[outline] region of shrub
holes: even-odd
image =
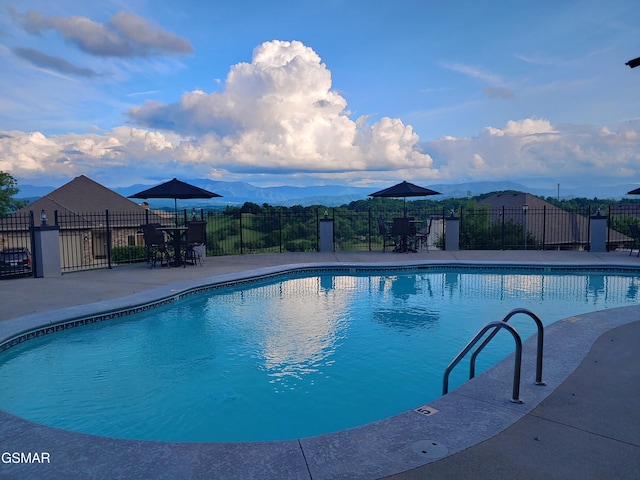
[[[114,247],[112,250],[112,261],[119,263],[129,263],[145,261],[146,259],[146,247],[142,246],[128,246],[124,247]]]

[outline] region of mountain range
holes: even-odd
[[[183,181],[222,195],[222,198],[182,201],[183,206],[186,201],[189,206],[210,206],[241,205],[249,201],[260,205],[265,204],[286,206],[297,205],[308,206],[312,205],[339,206],[353,201],[367,198],[369,194],[381,188],[334,185],[299,187],[289,186],[259,187],[243,182],[230,182],[201,179],[187,179]],[[553,188],[528,187],[516,182],[502,181],[492,182],[473,182],[454,184],[430,184],[425,186],[436,191],[441,192],[442,196],[435,196],[434,199],[468,197],[498,191],[512,190],[525,192],[542,197],[557,197],[564,199],[579,197],[607,199],[620,199],[629,191],[638,187],[633,184],[628,184],[609,186],[585,186],[573,188],[564,188],[559,193],[559,187]],[[53,191],[57,187],[21,185],[19,194],[15,197],[32,201]],[[111,189],[126,197],[151,187],[149,185],[136,184],[130,186]],[[173,200],[149,199],[152,208],[160,208],[166,206],[173,206]]]

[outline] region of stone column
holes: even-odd
[[[35,274],[36,278],[59,276],[61,275],[60,243],[59,238],[59,226],[54,226],[43,225],[34,227],[34,241],[35,239],[34,252]]]
[[[607,216],[601,215],[599,211],[590,217],[590,245],[589,252],[606,252],[607,250],[606,244],[607,236]]]
[[[319,232],[320,238],[319,245],[319,249],[321,253],[330,252],[334,252],[334,224],[333,219],[325,217],[319,220]]]
[[[460,221],[459,217],[456,217],[453,215],[445,218],[445,251],[460,251],[459,245]]]

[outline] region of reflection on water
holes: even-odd
[[[264,371],[273,378],[274,388],[290,388],[305,375],[321,373],[324,367],[332,363],[331,357],[339,341],[346,333],[347,323],[345,317],[346,304],[355,285],[355,279],[347,277],[335,277],[329,276],[300,278],[235,292],[229,295],[215,295],[210,298],[207,308],[212,314],[211,321],[216,322],[221,309],[232,305],[234,317],[244,320],[228,327],[237,330],[236,335],[245,335],[255,348],[255,355],[259,360],[258,368]]]
[[[417,328],[430,328],[438,321],[439,313],[431,309],[428,303],[423,302],[424,298],[434,297],[430,278],[424,278],[414,274],[402,274],[394,276],[382,276],[377,278],[379,297],[375,303],[372,317],[375,322],[402,331]]]
[[[638,300],[638,278],[612,275],[582,275],[507,273],[445,270],[441,272],[399,272],[394,274],[362,275],[323,275],[297,278],[239,290],[229,294],[211,296],[207,308],[216,314],[210,320],[215,323],[224,305],[232,307],[234,317],[244,319],[233,326],[237,331],[231,335],[247,334],[257,350],[258,367],[272,377],[275,388],[294,386],[307,375],[326,373],[327,368],[334,364],[337,349],[348,340],[355,318],[388,328],[403,334],[436,328],[443,319],[448,323],[475,318],[469,329],[474,333],[487,322],[501,319],[511,308],[520,307],[531,308],[548,322],[561,318],[563,310],[556,307],[553,302],[562,302],[569,313],[574,304],[602,308]]]

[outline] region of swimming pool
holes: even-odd
[[[269,440],[302,437],[356,426],[419,406],[440,395],[442,374],[449,361],[486,322],[500,319],[513,307],[531,308],[547,323],[578,313],[638,303],[638,277],[599,273],[583,274],[552,272],[537,274],[516,271],[444,269],[361,273],[328,272],[300,274],[204,292],[144,313],[39,338],[7,350],[0,358],[0,379],[6,387],[0,395],[0,408],[35,421],[62,428],[124,438],[207,441]],[[480,356],[485,366],[513,350],[507,337]],[[534,331],[530,321],[511,321],[525,338]],[[460,367],[458,379],[452,377],[452,386],[462,381],[466,370]],[[195,375],[190,382],[182,377],[185,372]]]

